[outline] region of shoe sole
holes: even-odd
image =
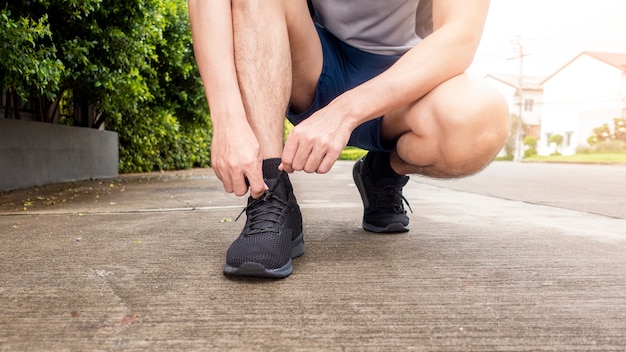
[[[384,227],[378,227],[374,225],[363,222],[362,225],[363,229],[369,232],[378,233],[402,233],[407,232],[409,231],[409,227],[404,225],[400,223],[393,223],[383,228]]]
[[[390,224],[385,227],[380,227],[367,223],[363,218],[362,226],[365,231],[376,233],[403,233],[409,231],[409,226],[401,223],[394,223]],[[362,200],[364,207],[369,203],[364,196],[364,192],[365,186],[363,180],[359,171],[363,162],[363,158],[360,158],[355,164],[353,168],[353,180],[354,180]]]
[[[303,234],[300,234],[296,239],[292,240],[292,251],[291,258],[286,264],[279,268],[271,269],[265,268],[262,264],[253,262],[246,262],[239,267],[235,267],[225,264],[223,271],[224,275],[229,276],[251,277],[264,278],[276,278],[280,279],[288,277],[293,271],[292,259],[296,258],[304,254],[304,245]]]

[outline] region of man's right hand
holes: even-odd
[[[214,129],[214,133],[211,148],[212,166],[217,177],[222,181],[225,191],[229,193],[233,193],[238,196],[244,196],[250,189],[250,196],[256,199],[261,197],[268,188],[264,181],[262,173],[262,158],[258,141],[249,126],[240,126],[237,128],[231,126],[220,129]]]

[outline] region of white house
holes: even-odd
[[[542,112],[543,90],[542,83],[546,77],[538,76],[531,76],[525,75],[521,81],[519,75],[499,74],[488,74],[486,77],[491,83],[505,98],[512,114],[521,115],[526,128],[523,135],[528,135],[540,138],[540,127],[542,119]],[[521,82],[522,104],[520,107],[520,99],[519,95],[520,89]]]
[[[593,133],[593,129],[607,123],[611,126],[614,117],[626,117],[626,54],[620,53],[592,52],[582,52],[543,81],[543,102],[541,132],[538,148],[539,155],[548,155],[554,152],[556,146],[547,142],[552,134],[561,134],[564,138],[563,143],[559,150],[560,154],[569,155],[574,154],[578,146],[587,145],[587,140]]]

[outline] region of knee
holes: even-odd
[[[507,103],[497,91],[483,91],[479,100],[474,100],[472,104],[460,104],[464,107],[456,111],[445,120],[443,128],[443,137],[440,142],[441,162],[452,178],[471,175],[481,170],[489,164],[502,148],[509,134],[510,122],[510,116]]]
[[[403,172],[416,173],[442,178],[451,178],[469,176],[481,170],[489,164],[503,147],[509,132],[510,119],[508,105],[502,96],[493,88],[480,79],[473,78],[466,75],[460,75],[441,85],[401,115],[405,118],[408,131],[400,136],[396,145],[398,156],[403,163]]]

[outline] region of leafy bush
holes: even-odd
[[[498,161],[513,161],[514,157],[513,155],[505,155],[503,156],[498,156],[493,160]]]
[[[593,128],[593,134],[587,140],[587,144],[593,145],[607,141],[618,140],[626,143],[626,118],[621,117],[619,118],[613,118],[613,124],[614,125],[610,126],[606,123],[599,127]]]
[[[339,160],[357,160],[363,156],[367,153],[367,151],[354,147],[348,146],[343,150],[338,159]],[[295,127],[287,120],[285,120],[284,127],[284,137],[285,141],[291,130]]]
[[[555,144],[555,152],[552,154],[550,155],[561,155],[559,151],[559,149],[563,143],[564,139],[563,135],[559,134],[551,134],[548,141],[551,144]]]
[[[533,136],[526,136],[525,138],[524,136],[523,144],[531,148],[536,148],[537,144],[537,139]]]
[[[48,99],[40,115],[40,121],[70,124],[98,128],[104,124],[107,129],[118,132],[120,144],[120,172],[136,172],[187,168],[197,166],[208,166],[210,162],[211,127],[208,108],[199,74],[194,60],[186,0],[38,0],[6,2],[0,10],[0,37],[4,38],[0,50],[0,84],[23,99],[32,92]],[[64,110],[65,105],[70,110],[93,109],[95,117],[63,116],[55,121],[55,112]]]
[[[0,9],[0,37],[2,41],[0,48],[0,87],[5,87],[12,91],[23,100],[27,100],[30,92],[35,92],[43,96],[53,97],[53,92],[58,90],[60,79],[65,68],[62,62],[56,58],[57,48],[50,41],[52,34],[48,21],[48,15],[44,14],[36,20],[29,16],[15,15],[6,7]]]
[[[595,152],[594,148],[589,146],[581,145],[576,148],[576,154],[590,154]]]
[[[594,148],[596,152],[605,153],[621,152],[626,151],[626,143],[622,141],[618,140],[608,140],[606,141],[600,142],[595,145]]]
[[[357,160],[363,156],[368,152],[359,148],[353,147],[346,147],[342,152],[339,158],[339,160]]]
[[[524,151],[524,157],[527,158],[532,156],[537,155],[537,151],[536,148],[529,148]]]
[[[194,167],[205,167],[210,165],[210,156],[209,152],[211,138],[209,125],[201,126],[187,123],[182,125],[172,114],[164,110],[152,111],[152,119],[138,119],[135,124],[127,124],[121,118],[118,122],[124,126],[112,126],[118,130],[120,145],[120,172],[126,173],[133,172],[144,172],[158,170],[184,169]]]

